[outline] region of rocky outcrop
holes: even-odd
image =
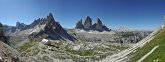
[[[101,31],[99,32],[106,31],[110,31],[110,29],[106,27],[106,26],[102,24],[102,21],[98,18],[96,19],[94,24],[92,26],[92,20],[88,15],[85,21],[83,26],[82,21],[82,19],[76,23],[76,27],[75,28],[79,29],[90,30]]]
[[[20,58],[20,53],[19,52],[8,45],[4,43],[1,41],[0,42],[0,62],[22,62],[21,58],[20,60],[21,56]]]
[[[13,26],[3,25],[3,31],[7,33],[14,33],[16,31],[16,27]]]
[[[89,15],[88,17],[87,15],[87,17],[84,23],[84,29],[86,30],[90,30],[92,26],[92,20]]]
[[[0,22],[0,41],[2,41],[7,44],[9,44],[7,41],[7,37],[5,35],[4,37],[3,26]]]
[[[110,31],[112,30],[107,27],[108,26],[103,25],[102,24],[102,29],[104,29],[106,31]]]
[[[16,29],[23,29],[26,25],[23,23],[17,22],[16,25]]]
[[[74,28],[83,29],[84,29],[84,25],[82,23],[82,19],[79,19],[81,20],[76,23],[76,27]]]
[[[0,36],[3,36],[3,26],[0,22]]]

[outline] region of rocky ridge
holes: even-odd
[[[46,38],[50,38],[56,40],[61,40],[59,39],[69,41],[74,41],[75,39],[75,38],[68,34],[66,30],[64,29],[63,28],[60,24],[59,22],[55,21],[53,16],[50,12],[49,15],[45,18],[40,18],[36,20],[32,23],[28,25],[27,25],[23,23],[17,22],[16,26],[10,26],[4,25],[4,28],[3,26],[6,35],[14,37],[19,37],[19,39],[23,38],[22,42],[25,38],[30,38],[38,40],[38,39],[42,40],[40,39]]]

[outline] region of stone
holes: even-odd
[[[3,62],[3,60],[1,56],[0,57],[0,62]]]

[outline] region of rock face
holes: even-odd
[[[102,28],[106,31],[110,31],[111,29],[110,30],[107,26],[103,25],[102,24]]]
[[[102,24],[102,21],[98,18],[96,19],[94,24],[92,26],[92,20],[88,15],[85,21],[83,26],[82,21],[82,19],[76,23],[76,27],[74,28],[81,29],[88,30],[92,30],[101,31],[99,32],[104,31],[110,31],[110,29],[106,27],[106,26]]]
[[[92,27],[93,27],[93,30],[98,30],[99,31],[103,30],[102,25],[102,23],[100,19],[99,18],[97,19],[96,20]]]
[[[0,36],[3,36],[3,26],[0,22]]]
[[[26,25],[23,23],[17,22],[16,25],[16,29],[23,29]]]
[[[0,42],[0,62],[22,62],[22,60],[20,60],[21,57],[19,52],[14,49],[8,45],[4,43],[1,41]]]
[[[0,41],[2,41],[7,44],[9,44],[7,41],[7,37],[5,35],[4,37],[3,26],[0,22]]]
[[[76,39],[74,38],[66,32],[58,22],[54,20],[54,18],[52,14],[51,13],[45,18],[40,18],[36,20],[32,23],[28,25],[26,25],[22,23],[17,22],[16,27],[12,27],[12,28],[9,26],[5,26],[4,29],[6,30],[3,30],[7,33],[9,33],[9,36],[14,36],[26,38],[27,37],[38,39],[48,38],[55,39],[69,40],[73,41]]]
[[[82,23],[82,19],[79,19],[81,20],[76,23],[76,27],[74,28],[83,29],[84,29],[84,25]]]
[[[89,30],[91,29],[92,25],[92,20],[88,15],[84,23],[84,29]]]
[[[16,27],[13,26],[3,25],[3,28],[4,32],[11,33],[15,32],[16,31]]]

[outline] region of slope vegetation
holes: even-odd
[[[133,62],[137,61],[138,60],[150,51],[156,46],[159,45],[159,47],[152,53],[148,56],[146,56],[148,57],[141,62],[156,62],[154,61],[159,62],[165,62],[165,58],[164,60],[165,56],[165,37],[164,39],[165,35],[165,30],[163,29],[159,31],[155,36],[155,38],[148,43],[146,44],[141,48],[137,49],[137,51],[136,52],[131,54],[133,57],[131,57],[130,61]]]

